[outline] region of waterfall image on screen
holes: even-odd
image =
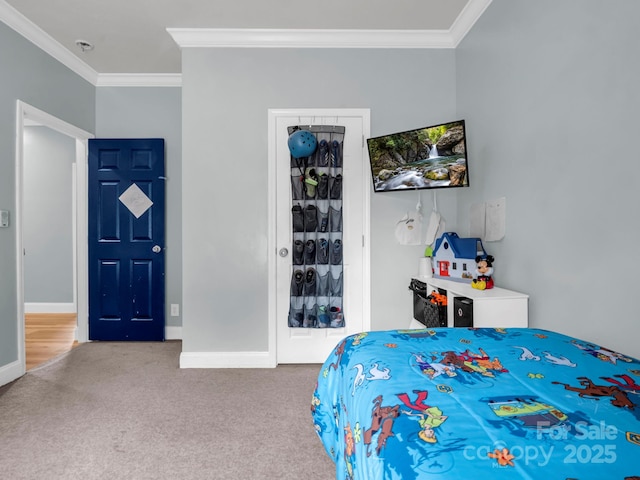
[[[467,157],[465,120],[459,120],[453,122],[440,124],[422,128],[371,138],[367,140],[374,192],[379,192],[439,188],[469,187],[469,177]]]

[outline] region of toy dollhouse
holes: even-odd
[[[434,272],[434,277],[448,280],[471,283],[476,266],[476,256],[485,256],[486,254],[480,238],[460,238],[455,232],[446,232],[441,237],[436,240],[434,249],[432,255],[432,261]]]

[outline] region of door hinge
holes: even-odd
[[[365,137],[366,136],[362,135],[362,145],[361,145],[363,149],[365,146]]]

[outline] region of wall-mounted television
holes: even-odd
[[[367,139],[374,192],[382,192],[442,188],[469,187],[469,177],[467,156],[465,120],[454,121]]]

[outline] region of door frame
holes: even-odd
[[[370,135],[370,109],[348,108],[322,108],[308,109],[268,109],[268,161],[267,165],[268,201],[268,215],[267,219],[268,229],[268,237],[267,241],[268,253],[268,336],[269,365],[275,367],[277,363],[277,317],[276,313],[277,297],[277,284],[276,280],[278,248],[277,241],[277,214],[276,209],[277,189],[276,172],[277,168],[276,141],[277,118],[295,116],[300,118],[300,123],[309,123],[309,119],[315,117],[331,117],[350,116],[363,117],[363,131],[362,148],[365,148],[365,136]],[[362,306],[363,324],[365,330],[370,329],[370,261],[370,203],[371,181],[368,175],[363,175],[362,181],[364,185],[363,192],[363,269],[362,273],[363,285],[363,302]]]
[[[17,284],[16,293],[18,345],[18,361],[23,375],[26,370],[26,356],[24,314],[24,249],[22,225],[23,221],[24,189],[24,150],[23,146],[25,126],[30,125],[44,126],[75,139],[75,167],[73,199],[74,217],[73,221],[74,229],[74,302],[77,314],[76,340],[81,343],[87,342],[88,336],[88,257],[87,229],[88,225],[87,206],[87,180],[88,138],[94,138],[94,135],[26,103],[17,99],[16,112],[15,162],[16,207],[13,221],[15,226],[16,244],[16,268]]]

